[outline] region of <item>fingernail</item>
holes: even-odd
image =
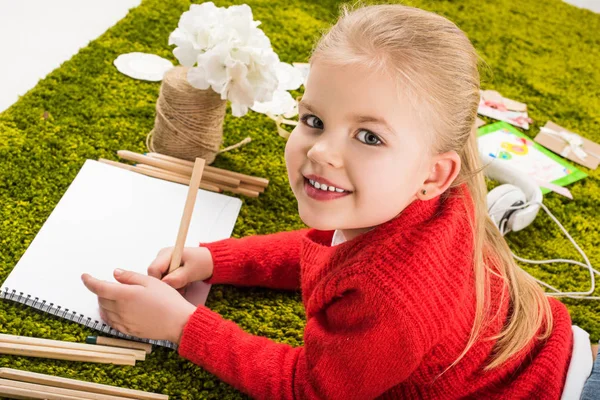
[[[115,268],[114,274],[117,275],[121,275],[124,271],[121,269],[117,268],[116,270]]]

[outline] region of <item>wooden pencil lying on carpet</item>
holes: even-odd
[[[186,176],[191,176],[193,167],[174,163],[169,161],[154,158],[141,154],[125,150],[118,150],[117,155],[121,158],[127,160],[145,164],[160,168],[164,170],[180,174]],[[240,184],[240,179],[225,176],[221,174],[205,171],[202,176],[205,180],[209,180],[214,183],[224,184],[229,186],[236,187]]]
[[[71,399],[120,400],[131,399],[154,400],[166,400],[169,396],[154,393],[102,384],[94,383],[19,370],[7,368],[0,368],[0,395],[13,396],[19,395],[23,397],[13,397],[17,398],[52,399]]]
[[[86,339],[86,343],[104,346],[109,346],[125,348],[142,350],[149,354],[152,352],[152,344],[133,341],[99,336],[88,336]]]
[[[0,334],[0,354],[56,359],[74,361],[103,363],[121,365],[135,365],[136,360],[144,360],[146,353],[142,350],[102,346],[101,347],[83,343],[79,343],[12,335]]]
[[[182,178],[166,172],[162,172],[147,170],[139,167],[121,163],[101,158],[98,161],[100,162],[143,174],[149,176],[169,181],[186,185],[189,185],[189,178]],[[209,183],[201,182],[199,187],[202,189],[211,191],[216,192],[222,192],[222,190],[217,186]]]
[[[153,152],[151,153],[141,154],[125,150],[119,150],[117,154],[119,158],[138,163],[134,165],[125,164],[103,159],[98,161],[158,178],[184,184],[188,184],[192,172],[193,162]],[[214,167],[205,166],[201,181],[201,188],[218,192],[226,191],[251,197],[258,197],[260,193],[263,193],[269,182],[267,179],[252,176]]]
[[[205,170],[216,173],[231,177],[240,179],[242,182],[259,187],[266,188],[269,182],[267,179],[263,178],[256,177],[219,168],[210,166],[205,166]],[[147,153],[147,155],[154,158],[157,158],[187,166],[192,166],[193,162],[187,160],[183,160],[178,158],[154,152]]]

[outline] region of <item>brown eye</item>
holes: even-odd
[[[361,130],[357,135],[358,139],[362,142],[368,145],[376,146],[382,144],[382,142],[377,135],[367,130]]]

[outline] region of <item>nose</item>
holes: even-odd
[[[342,145],[333,138],[334,135],[330,134],[322,133],[308,151],[307,156],[310,160],[318,164],[330,166],[334,168],[340,168],[343,164],[342,149]]]

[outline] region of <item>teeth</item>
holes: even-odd
[[[328,191],[341,193],[345,190],[323,184],[322,184],[313,180],[309,180],[309,183],[317,189],[323,190],[324,191]]]

